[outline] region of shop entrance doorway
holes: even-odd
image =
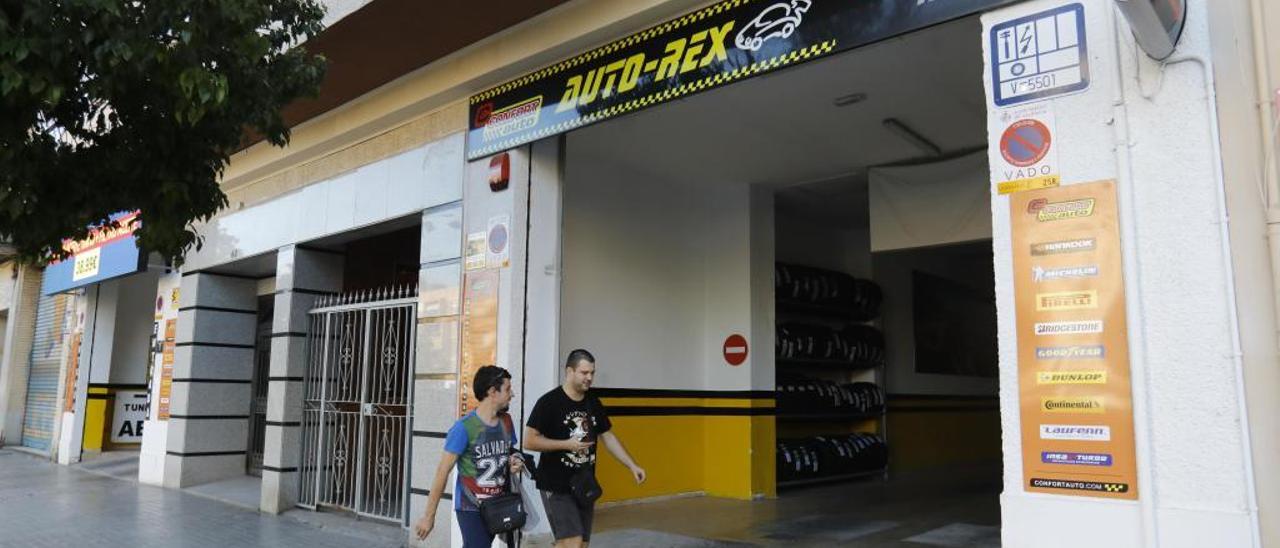
[[[571,348],[588,348],[599,358],[596,383],[620,437],[648,470],[649,482],[639,487],[607,456],[600,468],[607,500],[597,519],[600,543],[672,545],[709,540],[757,545],[998,546],[1002,478],[994,273],[980,20],[973,16],[701,94],[570,133],[564,140],[563,251],[559,343],[561,357]],[[737,365],[726,360],[724,347],[733,336],[746,338],[749,357]]]

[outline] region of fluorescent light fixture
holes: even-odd
[[[833,104],[838,107],[842,107],[852,105],[866,100],[868,96],[864,93],[855,93],[839,97],[838,97],[833,100]]]
[[[889,118],[882,121],[882,125],[908,143],[925,153],[934,156],[940,156],[942,152],[938,146],[895,118]]]

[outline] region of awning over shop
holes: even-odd
[[[41,292],[44,296],[60,293],[92,284],[140,272],[145,268],[145,255],[138,247],[135,232],[140,225],[139,211],[116,213],[109,220],[119,222],[113,225],[94,227],[87,238],[79,240],[64,240],[63,247],[72,254],[65,259],[47,265],[44,273]]]

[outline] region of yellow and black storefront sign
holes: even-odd
[[[1012,2],[1017,0],[726,0],[562,62],[471,97],[467,157],[472,160],[536,140],[760,74],[863,45]]]

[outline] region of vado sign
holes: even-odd
[[[1015,0],[865,0],[840,2],[807,0],[725,0],[475,95],[470,100],[470,130],[467,137],[468,159],[473,160],[536,140],[761,74],[1009,3]]]
[[[66,259],[51,263],[46,266],[42,283],[42,294],[47,295],[59,293],[101,281],[138,272],[144,268],[145,256],[138,248],[135,233],[140,226],[139,211],[114,214],[109,219],[112,224],[92,228],[88,237],[78,240],[64,240],[63,247],[71,256]]]

